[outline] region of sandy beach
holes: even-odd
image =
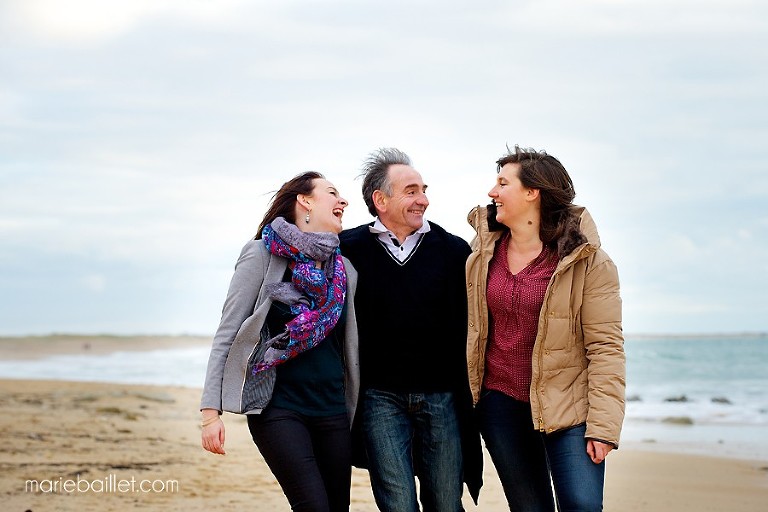
[[[133,509],[202,511],[212,509],[288,510],[287,501],[250,439],[243,416],[225,414],[227,430],[226,456],[214,456],[199,447],[199,390],[189,388],[30,380],[0,380],[0,494],[6,511],[101,511]],[[740,460],[658,452],[658,446],[652,451],[620,449],[609,456],[604,508],[608,511],[764,511],[768,505],[768,461]],[[24,358],[24,350],[10,346],[25,342],[28,357],[35,357],[41,346],[46,354],[83,350],[82,339],[0,339],[0,359]],[[486,461],[485,482],[477,508],[466,498],[466,510],[506,511],[504,497],[490,461]],[[365,471],[354,469],[351,511],[376,511]],[[108,350],[102,343],[115,347],[115,340],[89,340],[89,350]],[[179,341],[155,337],[149,342],[153,348],[162,348],[164,340],[174,344]],[[121,340],[120,349],[136,340]]]

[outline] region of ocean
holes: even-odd
[[[622,437],[628,444],[645,448],[727,456],[768,461],[768,335],[713,336],[627,337],[625,344],[627,359],[627,395],[626,416]]]
[[[628,336],[625,343],[627,358],[627,407],[621,445],[651,450],[675,451],[764,460],[768,457],[768,335],[694,337]],[[206,346],[138,352],[117,352],[106,355],[60,355],[31,361],[0,361],[0,378],[93,381],[202,388],[208,354]]]

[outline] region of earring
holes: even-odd
[[[306,214],[305,219],[304,219],[306,224],[309,224],[310,220],[310,211],[308,210]]]

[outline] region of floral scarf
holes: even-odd
[[[337,323],[342,311],[346,294],[346,273],[340,252],[338,236],[332,233],[305,233],[279,216],[262,230],[262,238],[270,253],[289,259],[292,272],[291,282],[276,283],[268,286],[267,290],[271,298],[288,304],[296,317],[286,324],[286,331],[266,342],[271,344],[260,361],[253,368],[254,374],[282,363],[317,345],[324,340]],[[322,268],[316,268],[315,261],[323,261]]]

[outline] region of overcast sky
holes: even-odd
[[[307,169],[323,172],[350,202],[344,221],[347,228],[369,221],[356,177],[367,154],[378,147],[395,146],[407,152],[429,186],[429,218],[468,240],[473,236],[465,218],[470,207],[486,203],[495,178],[494,161],[515,144],[546,150],[564,163],[576,184],[577,202],[591,209],[605,247],[620,269],[626,333],[702,333],[768,331],[768,8],[764,2],[735,0],[531,1],[411,1],[68,0],[0,0],[0,334],[93,333],[214,333],[233,268],[242,245],[253,236],[273,190],[292,176]]]

